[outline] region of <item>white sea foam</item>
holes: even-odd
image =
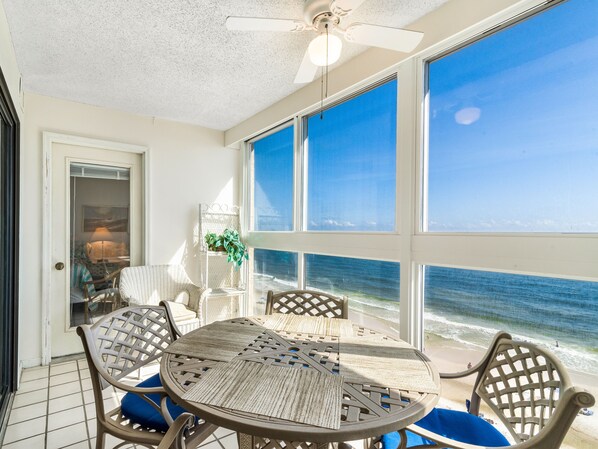
[[[479,348],[487,348],[492,338],[500,329],[450,320],[426,311],[424,315],[426,331],[439,336],[467,345]],[[555,341],[541,335],[524,335],[511,332],[512,336],[518,340],[529,341],[549,349],[562,361],[564,365],[572,369],[594,375],[598,369],[598,357],[580,347],[570,344],[565,347],[562,341],[557,348]]]

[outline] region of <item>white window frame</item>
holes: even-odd
[[[398,77],[398,86],[396,194],[396,233],[386,233],[319,231],[305,231],[305,179],[301,176],[305,169],[306,152],[302,148],[302,117],[318,110],[319,104],[297,113],[293,118],[296,130],[294,211],[296,215],[294,232],[251,232],[247,222],[244,229],[247,242],[254,247],[298,253],[298,288],[304,288],[303,254],[307,253],[389,261],[401,263],[400,336],[421,349],[423,341],[423,320],[424,300],[423,267],[427,265],[589,281],[598,281],[598,234],[536,233],[434,233],[423,230],[427,221],[424,190],[427,174],[424,170],[427,164],[427,122],[425,114],[427,107],[425,63],[494,32],[499,28],[541,11],[548,6],[557,6],[562,0],[523,0],[495,15],[431,47],[411,58],[326,100],[325,107],[356,94],[368,86],[377,83],[394,74]],[[251,182],[245,161],[244,184]],[[245,207],[249,206],[245,195]]]

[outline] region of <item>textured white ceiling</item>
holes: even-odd
[[[225,130],[273,104],[301,87],[292,83],[304,52],[314,33],[233,32],[226,30],[224,23],[227,15],[302,19],[303,0],[3,0],[25,89],[32,92],[79,102]],[[399,27],[404,27],[448,0],[368,0],[347,20]],[[340,65],[367,48],[345,42]]]

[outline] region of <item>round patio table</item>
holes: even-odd
[[[196,349],[201,351],[197,333],[203,331],[202,338],[210,338],[209,326],[198,329],[180,338],[176,342],[178,350],[171,353],[167,349],[162,358],[160,372],[164,388],[175,402],[190,412],[213,424],[238,431],[240,448],[263,447],[273,440],[281,440],[285,442],[310,442],[307,446],[324,447],[329,443],[365,439],[404,428],[427,415],[438,402],[440,390],[439,372],[424,354],[402,341],[385,334],[348,322],[350,334],[346,339],[356,343],[362,341],[373,348],[377,346],[392,346],[395,341],[413,353],[424,368],[425,380],[439,387],[437,391],[421,391],[417,386],[406,388],[392,388],[367,381],[357,383],[348,379],[342,383],[342,396],[340,428],[332,429],[194,402],[184,398],[185,393],[202,381],[202,377],[211,369],[226,362],[217,354],[221,361],[208,359],[206,355],[198,356]],[[238,318],[221,322],[239,327],[231,329],[245,330],[252,326],[257,329],[257,337],[247,344],[234,356],[234,360],[244,360],[292,368],[297,364],[301,367],[326,373],[343,374],[343,362],[342,343],[344,336],[321,335],[274,330],[263,327],[267,316]],[[387,360],[400,376],[403,366],[400,360]],[[221,341],[222,351],[238,351]],[[231,342],[237,341],[235,335],[231,335]]]

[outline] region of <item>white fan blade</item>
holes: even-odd
[[[295,78],[294,83],[299,84],[309,83],[314,79],[319,67],[312,63],[309,54],[309,50],[306,50],[301,64]]]
[[[261,31],[284,32],[294,32],[307,30],[313,28],[307,26],[305,22],[299,20],[287,19],[258,18],[246,17],[228,17],[226,20],[226,26],[228,30],[249,31]]]
[[[360,6],[365,0],[333,0],[330,5],[330,9],[332,13],[342,18],[348,15]]]
[[[349,26],[346,30],[344,36],[347,41],[370,46],[379,47],[402,52],[410,52],[414,50],[421,41],[424,33],[420,32],[396,28],[358,23],[356,23]]]

